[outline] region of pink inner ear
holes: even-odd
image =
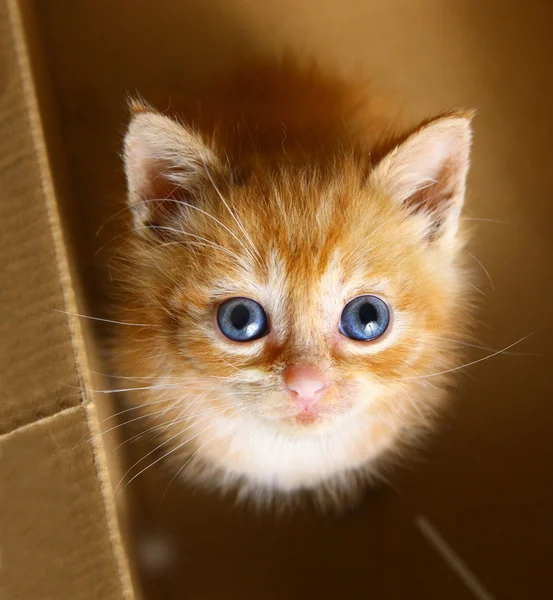
[[[405,200],[405,206],[414,210],[424,210],[438,215],[443,211],[447,210],[454,195],[458,192],[459,182],[458,172],[460,168],[453,165],[454,157],[449,157],[448,161],[444,162],[434,178],[434,182],[430,182],[419,189]]]
[[[453,116],[440,118],[424,126],[409,137],[379,163],[374,172],[373,180],[377,187],[385,189],[397,202],[405,202],[423,191],[421,198],[447,198],[462,190],[468,166],[470,145],[470,118]]]
[[[180,212],[180,199],[176,193],[174,194],[169,194],[165,199],[157,201],[148,201],[150,206],[149,212],[149,216],[144,225],[152,230],[162,239],[167,241],[174,238],[170,230],[172,228],[171,224],[175,222]]]
[[[372,180],[376,188],[382,190],[398,203],[406,207],[411,212],[425,212],[430,218],[427,235],[434,238],[447,232],[450,238],[456,234],[458,218],[464,199],[465,182],[469,164],[469,156],[471,136],[470,125],[470,116],[460,114],[441,117],[423,126],[383,159],[375,169]]]
[[[164,227],[167,235],[182,211],[182,202],[194,203],[197,191],[202,187],[207,166],[215,173],[220,165],[217,158],[199,135],[167,117],[154,112],[147,111],[136,114],[130,124],[125,140],[125,164],[128,186],[128,201],[132,208],[134,221],[138,228],[143,230],[146,225],[161,235]]]
[[[140,156],[135,157],[130,154],[129,161],[132,167],[140,171],[135,181],[138,185],[134,191],[134,206],[139,209],[144,221],[144,225],[154,230],[159,237],[164,239],[170,237],[170,232],[162,227],[169,227],[182,210],[179,202],[185,201],[183,190],[176,183],[169,180],[164,173],[166,166],[163,161]],[[135,158],[134,166],[131,164]]]
[[[159,155],[160,150],[157,146],[159,141],[152,141],[147,133],[135,127],[134,131],[130,130],[127,138],[125,164],[130,193],[139,201],[169,198],[176,186],[164,175],[171,166],[168,161]]]

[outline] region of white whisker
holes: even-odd
[[[75,313],[70,312],[58,309],[52,309],[57,312],[76,317],[98,321],[129,326],[144,327],[155,327],[151,324],[139,323],[134,323],[122,321],[108,319]]]
[[[398,379],[398,381],[415,380],[428,378],[446,374],[452,372],[463,369],[494,357],[501,354],[530,337],[533,334],[528,334],[522,338],[503,349],[492,354],[474,361],[449,369],[443,371],[422,376],[418,376],[402,378]]]
[[[123,414],[133,411],[142,409],[148,406],[169,402],[178,403],[183,407],[190,408],[195,405],[199,398],[205,397],[208,393],[205,393],[198,396],[197,398],[190,402],[182,402],[186,398],[181,395],[179,396],[163,399],[156,400],[151,402],[141,403],[131,407],[120,411],[109,416],[100,421],[100,425],[101,424],[107,421],[115,418]]]
[[[172,478],[167,485],[164,491],[162,499],[164,499],[171,484],[202,449],[215,438],[229,428],[232,423],[231,422],[217,432],[205,442],[198,447],[197,449],[179,469]],[[231,416],[235,416],[239,411]]]
[[[496,291],[491,277],[488,271],[480,260],[475,256],[471,253],[465,250],[466,255],[467,254],[477,262],[480,266],[486,275],[490,283],[490,284],[492,291]]]
[[[214,416],[228,409],[230,405],[228,405],[221,407],[212,407],[203,411],[201,411],[192,415],[188,415],[182,411],[173,419],[167,423],[159,423],[150,427],[146,430],[138,433],[127,439],[117,446],[117,449],[130,442],[149,433],[156,431],[159,432],[152,438],[155,439],[164,433],[170,427],[180,423],[190,421],[199,417],[208,415],[209,417]]]
[[[497,352],[502,352],[492,348],[481,345],[466,342],[459,340],[452,339],[439,336],[433,336],[436,340],[440,340],[448,342],[456,345],[460,345],[473,348],[487,351],[492,353]],[[545,357],[546,355],[535,353],[524,353],[503,351],[503,354],[511,356],[522,356],[541,357]]]
[[[485,218],[463,217],[460,220],[469,221],[486,222],[502,224],[510,224],[510,222],[508,221],[500,220]]]
[[[186,431],[202,422],[207,420],[213,415],[208,415],[198,421],[196,421],[182,430],[180,430],[176,433],[165,440],[133,464],[122,476],[113,493],[113,497],[114,497],[125,478],[135,467],[162,447],[167,444],[175,438],[181,435]],[[137,475],[130,480],[125,486],[131,483],[131,481],[143,471],[140,471]],[[196,418],[194,415],[189,420]],[[169,454],[175,450],[176,449],[172,449]]]
[[[253,248],[253,250],[257,253],[258,257],[254,256],[246,247],[238,237],[231,232],[233,236],[248,254],[260,267],[262,266],[259,259],[259,254],[253,243],[244,228],[241,222],[237,217],[233,210],[230,207],[217,186],[206,164],[204,162],[204,168],[209,179],[213,187],[229,213]]]
[[[125,484],[123,489],[148,469],[186,445],[188,443],[203,433],[216,425],[216,423],[214,423],[194,435],[172,449],[136,474]],[[126,472],[117,486],[114,491],[113,496],[117,493],[121,483],[126,475],[140,462],[159,449],[163,445],[175,437],[176,437],[192,427],[196,426],[199,422],[196,422],[173,436],[151,451]],[[207,420],[207,417],[199,421],[200,422]],[[244,408],[240,410],[246,410]],[[233,415],[238,413],[233,413]]]

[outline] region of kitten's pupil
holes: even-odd
[[[237,305],[233,310],[231,314],[231,322],[234,327],[239,330],[244,329],[250,320],[251,315],[249,309],[244,305]]]
[[[361,321],[364,326],[378,320],[378,314],[376,308],[371,304],[367,302],[361,305],[359,309],[359,317]]]

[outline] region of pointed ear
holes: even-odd
[[[439,239],[451,241],[457,232],[459,219],[464,200],[471,142],[471,120],[474,113],[457,111],[437,118],[423,125],[382,159],[371,174],[370,179],[373,188],[387,195],[394,201],[402,205],[411,213],[422,213],[427,219],[426,238],[433,240]]]
[[[128,193],[128,202],[132,210],[134,224],[140,234],[151,235],[152,230],[162,238],[167,237],[164,233],[169,231],[171,224],[182,211],[183,206],[182,201],[191,202],[201,191],[201,187],[205,184],[208,171],[214,172],[219,169],[219,161],[213,152],[204,142],[199,135],[188,130],[184,126],[138,102],[134,101],[131,105],[132,117],[124,140],[124,162]]]

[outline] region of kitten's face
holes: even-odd
[[[424,419],[435,398],[435,384],[442,382],[437,374],[451,366],[452,352],[442,352],[447,341],[458,335],[467,311],[460,303],[464,283],[459,264],[460,244],[455,233],[466,171],[468,147],[468,119],[450,116],[433,125],[436,141],[420,130],[370,172],[348,157],[323,174],[315,169],[286,169],[270,174],[255,168],[247,179],[236,186],[203,145],[196,148],[206,153],[196,171],[197,182],[183,193],[173,192],[179,175],[169,171],[170,193],[150,190],[136,205],[137,224],[143,233],[132,257],[139,265],[133,276],[133,317],[151,325],[139,338],[128,338],[135,362],[166,385],[177,402],[168,416],[200,414],[210,432],[203,434],[201,424],[193,430],[206,445],[214,432],[219,439],[210,442],[208,457],[234,473],[250,475],[260,467],[245,466],[256,459],[244,455],[267,452],[252,439],[287,440],[299,453],[324,440],[324,451],[338,456],[345,469],[360,466]],[[337,474],[339,467],[329,458],[329,468],[313,463],[318,479]],[[136,154],[136,139],[128,147],[128,155]],[[302,471],[302,483],[310,478]],[[270,472],[267,480],[279,479]]]
[[[177,233],[156,259],[171,262],[169,281],[164,273],[152,271],[152,288],[171,291],[161,299],[168,351],[173,351],[177,372],[181,361],[183,375],[211,385],[210,404],[243,407],[267,426],[292,434],[306,435],[336,423],[336,418],[380,402],[384,394],[406,385],[406,378],[420,375],[429,364],[434,364],[435,345],[428,347],[428,336],[450,327],[452,304],[449,294],[458,287],[448,259],[421,243],[419,227],[391,206],[382,206],[375,194],[351,182],[284,181],[271,190],[247,187],[232,190],[232,205],[236,221],[217,197],[210,198],[209,216],[191,209],[181,224],[185,231],[216,246],[189,246]],[[300,393],[290,388],[303,383],[309,388]],[[368,328],[362,328],[365,311]]]

